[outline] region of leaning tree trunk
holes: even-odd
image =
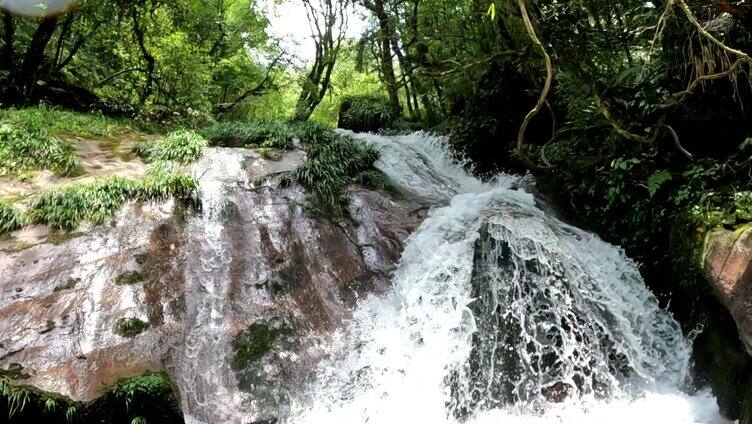
[[[0,59],[0,67],[3,69],[12,69],[15,58],[15,53],[13,45],[15,34],[15,25],[12,13],[6,10],[4,13],[4,24],[3,41],[4,43],[2,52],[2,56]]]
[[[145,84],[139,97],[139,103],[138,107],[140,112],[153,92],[154,76],[156,65],[156,60],[149,50],[147,49],[145,41],[145,31],[141,26],[138,13],[134,7],[132,10],[132,19],[135,38],[146,64],[147,79]]]

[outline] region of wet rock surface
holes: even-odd
[[[27,384],[80,401],[90,401],[120,378],[137,376],[149,371],[166,371],[177,387],[187,422],[272,422],[285,415],[287,394],[299,387],[321,355],[317,347],[330,331],[341,325],[360,296],[388,289],[389,276],[402,250],[403,242],[424,218],[420,204],[389,194],[352,188],[351,219],[339,221],[316,215],[306,209],[306,193],[299,187],[279,188],[273,175],[296,168],[305,158],[297,149],[274,163],[244,149],[208,149],[193,171],[200,182],[203,211],[197,214],[176,210],[172,202],[156,205],[131,204],[110,223],[59,245],[41,244],[20,252],[0,254],[0,370],[17,370],[15,383]],[[126,333],[117,330],[123,322],[144,323],[149,327]],[[260,176],[273,176],[258,184]]]
[[[714,230],[707,237],[704,255],[704,263],[706,276],[721,303],[728,309],[735,321],[738,328],[740,337],[745,346],[748,354],[752,355],[752,226],[747,225],[733,231],[721,229]]]

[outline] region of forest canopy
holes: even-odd
[[[552,183],[575,214],[584,217],[614,216],[613,240],[642,255],[651,230],[679,216],[717,217],[716,209],[732,208],[740,190],[748,188],[752,131],[748,114],[752,107],[752,2],[720,0],[360,0],[293,0],[262,2],[254,0],[106,0],[27,2],[4,0],[0,56],[0,102],[5,108],[44,104],[126,117],[161,126],[201,128],[220,121],[311,120],[361,131],[407,131],[421,129],[447,134],[453,150],[472,159],[479,174],[504,170],[536,173],[540,184]],[[314,55],[301,61],[299,52],[269,30],[275,11],[292,9],[305,14]],[[349,30],[357,21],[363,29],[356,34]]]

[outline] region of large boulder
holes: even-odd
[[[712,231],[706,236],[703,259],[706,276],[718,298],[729,311],[734,319],[738,328],[740,337],[750,355],[752,355],[752,225],[746,225],[732,231],[720,228]]]
[[[391,113],[388,100],[377,96],[367,95],[362,96],[355,96],[349,97],[342,101],[339,112],[338,127],[344,129],[356,132],[376,132],[381,129],[389,127],[398,118]]]
[[[271,179],[259,184],[259,178],[295,169],[305,158],[300,151],[291,152],[275,163],[254,152],[243,149],[208,149],[193,171],[199,180],[203,210],[200,214],[178,213],[170,202],[156,205],[131,204],[110,223],[59,245],[44,243],[16,253],[0,252],[0,370],[13,370],[14,383],[32,386],[82,402],[91,402],[118,379],[165,371],[176,387],[187,422],[275,422],[284,415],[288,396],[314,368],[330,331],[342,325],[358,298],[387,289],[390,273],[401,253],[404,239],[421,223],[420,205],[382,192],[351,189],[350,219],[340,222],[308,212],[304,188],[295,185],[282,188]]]

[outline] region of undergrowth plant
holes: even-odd
[[[292,179],[300,183],[312,192],[314,200],[313,207],[318,210],[337,216],[346,216],[350,198],[345,190],[354,183],[377,189],[390,189],[392,186],[388,178],[374,167],[374,162],[379,159],[379,152],[372,146],[359,143],[350,137],[336,133],[333,129],[321,124],[307,123],[299,126],[298,131],[301,141],[305,144],[308,155],[307,161],[286,177],[288,181]]]
[[[149,165],[147,174],[138,187],[138,198],[145,201],[156,200],[163,200],[170,197],[174,197],[178,201],[186,206],[196,208],[200,208],[200,202],[198,196],[198,183],[196,179],[179,171],[179,164],[172,162],[159,161]]]
[[[108,422],[115,423],[183,423],[183,417],[169,377],[166,373],[149,372],[141,376],[121,379],[105,390],[100,397],[89,403],[75,402],[65,397],[26,386],[12,385],[10,375],[0,375],[0,415],[11,422],[90,423]]]
[[[0,201],[0,235],[5,234],[20,229],[24,224],[24,218],[21,212],[13,204],[4,201]]]
[[[81,405],[65,397],[27,386],[11,384],[11,372],[4,375],[0,375],[0,414],[12,422],[41,422],[40,419],[54,420],[54,422],[61,422],[74,423]],[[12,421],[15,417],[19,421]]]
[[[44,170],[50,170],[58,177],[68,177],[80,175],[83,171],[74,147],[70,142],[58,139],[52,136],[43,125],[33,121],[21,123],[12,123],[0,121],[0,176],[7,175],[17,176],[29,171]]]
[[[105,116],[100,112],[81,113],[42,105],[28,108],[9,108],[0,110],[0,122],[18,125],[33,123],[33,125],[46,128],[51,135],[74,135],[82,137],[103,136],[114,136],[137,131],[135,123],[126,119],[113,118]]]
[[[138,142],[134,148],[135,152],[147,162],[166,161],[171,161],[186,164],[194,162],[198,160],[207,144],[206,140],[198,134],[192,131],[182,130],[170,134],[166,137],[154,143],[144,142]]]
[[[365,95],[361,96],[353,96],[345,98],[342,102],[340,106],[339,120],[338,125],[340,128],[352,130],[356,132],[375,132],[383,128],[389,127],[393,123],[397,117],[393,116],[387,99],[373,95]]]
[[[138,192],[138,187],[135,181],[118,177],[109,177],[93,183],[81,184],[76,184],[48,190],[32,195],[26,214],[30,223],[35,224],[43,224],[55,229],[74,229],[85,221],[99,223],[115,214],[124,204],[127,200],[135,197]]]
[[[17,218],[23,222],[45,225],[53,229],[74,229],[86,222],[97,224],[115,215],[128,200],[136,199],[145,201],[158,200],[174,197],[183,204],[193,207],[198,207],[197,182],[191,177],[176,171],[176,165],[171,166],[161,162],[151,165],[144,179],[140,181],[116,177],[110,177],[91,183],[80,183],[44,191],[31,196],[26,213]]]

